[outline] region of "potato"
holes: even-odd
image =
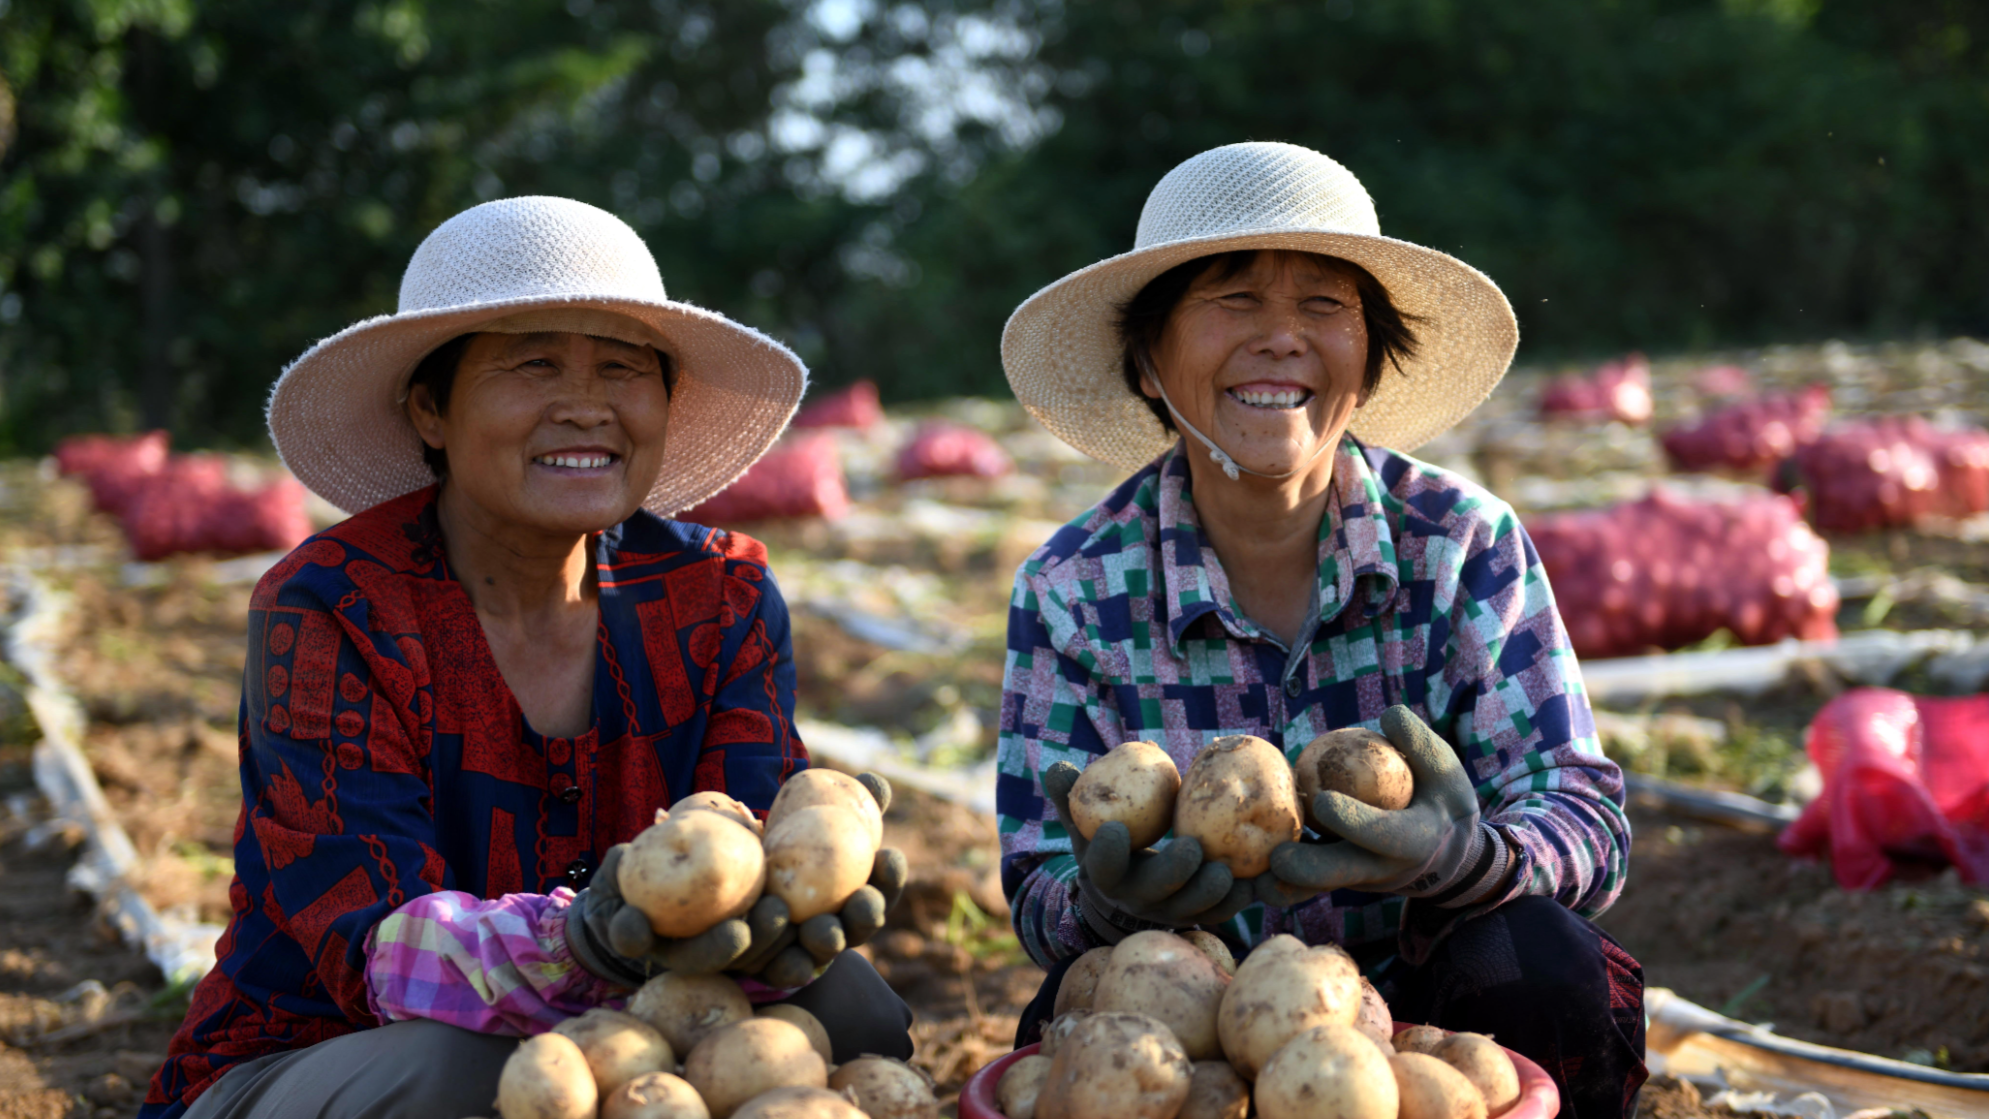
[[[1037,1100],[1036,1119],[1174,1119],[1185,1100],[1192,1081],[1192,1066],[1182,1047],[1165,1025],[1145,1015],[1114,1012],[1095,1012],[1080,1020],[1052,1060],[1051,1068]]]
[[[601,1119],[710,1119],[709,1111],[702,1099],[687,1081],[669,1072],[650,1072],[631,1078],[602,1100],[600,1113]]]
[[[780,1019],[796,1025],[808,1036],[811,1044],[827,1063],[833,1065],[834,1061],[832,1043],[825,1028],[818,1018],[802,1007],[781,1003],[759,1006],[755,1011],[755,1016]]]
[[[630,844],[619,865],[617,880],[624,899],[644,913],[657,934],[675,938],[692,936],[710,929],[721,921],[745,915],[760,896],[766,879],[766,860],[755,834],[716,812],[688,810],[642,831]]]
[[[820,914],[838,912],[852,894],[868,882],[878,849],[875,841],[869,839],[862,820],[851,810],[830,804],[798,808],[771,822],[764,843],[766,863],[766,892],[788,904],[790,920],[798,924]]]
[[[1244,960],[1228,989],[1218,1013],[1218,1030],[1223,1052],[1241,1075],[1254,1079],[1272,1055],[1289,1040],[1314,1026],[1337,1025],[1351,1027],[1358,1017],[1361,997],[1358,970],[1349,956],[1337,946],[1306,947],[1286,933],[1261,946]],[[1297,946],[1275,945],[1277,941],[1290,941]]]
[[[1196,838],[1206,859],[1224,864],[1239,878],[1256,877],[1269,869],[1269,854],[1278,844],[1300,838],[1300,814],[1293,772],[1280,752],[1263,739],[1247,735],[1218,738],[1198,754],[1183,779],[1176,806],[1174,828],[1177,835]]]
[[[1091,1009],[1098,981],[1111,960],[1112,948],[1106,946],[1088,950],[1066,971],[1054,1001],[1053,1018],[1062,1016],[1072,1009]]]
[[[866,1055],[838,1066],[829,1078],[828,1088],[854,1097],[858,1108],[871,1119],[937,1119],[938,1105],[931,1077],[902,1061],[880,1056]]]
[[[1385,1052],[1392,1054],[1394,1050],[1391,1042],[1394,1031],[1392,1015],[1385,1001],[1375,987],[1364,976],[1359,979],[1361,1000],[1355,1024],[1357,1029],[1387,1048]]]
[[[735,981],[723,975],[688,976],[666,971],[650,979],[630,998],[626,1010],[658,1031],[676,1054],[686,1054],[711,1031],[753,1017],[752,1004]]]
[[[1001,1112],[1009,1119],[1034,1119],[1038,1095],[1047,1078],[1052,1063],[1050,1058],[1039,1053],[1020,1058],[1004,1071],[996,1086],[996,1099]]]
[[[726,1119],[741,1105],[764,1092],[783,1087],[827,1087],[827,1065],[800,1028],[792,1023],[772,1018],[749,1018],[712,1031],[696,1044],[685,1059],[683,1077],[698,1091],[715,1119]]]
[[[1254,1084],[1254,1100],[1261,1119],[1397,1119],[1399,1090],[1387,1060],[1367,1038],[1349,1025],[1318,1025],[1293,1037],[1265,1063]]]
[[[659,1031],[631,1014],[599,1007],[558,1024],[553,1031],[574,1041],[581,1049],[603,1098],[629,1080],[644,1073],[673,1071],[676,1066],[675,1054]]]
[[[853,777],[833,770],[810,768],[793,775],[782,786],[769,809],[766,824],[768,834],[791,814],[807,807],[827,805],[845,808],[857,816],[874,852],[882,843],[882,814],[877,802],[864,785]]]
[[[693,793],[683,798],[670,808],[672,812],[695,810],[712,810],[749,828],[757,836],[764,835],[763,823],[741,802],[724,793],[710,790]]]
[[[570,1037],[548,1032],[523,1041],[507,1060],[501,1070],[496,1103],[502,1119],[592,1119],[599,1096],[597,1085],[579,1046]]]
[[[1312,804],[1319,791],[1336,791],[1374,807],[1390,810],[1406,808],[1413,794],[1413,775],[1403,757],[1382,734],[1359,727],[1332,731],[1319,736],[1306,746],[1293,766],[1299,799],[1307,824],[1321,833],[1332,834],[1312,814]]]
[[[1217,1026],[1218,1012],[1230,980],[1211,959],[1182,937],[1165,931],[1151,930],[1132,934],[1115,946],[1104,974],[1100,977],[1092,1003],[1094,1014],[1114,1011],[1143,1014],[1162,1022],[1174,1035],[1192,1061],[1219,1057],[1223,1054]]]
[[[1436,1046],[1449,1036],[1448,1032],[1435,1027],[1424,1025],[1412,1025],[1397,1031],[1390,1040],[1399,1053],[1416,1053],[1431,1054]]]
[[[1436,1057],[1419,1053],[1399,1054],[1388,1061],[1398,1087],[1400,1119],[1487,1119],[1487,1105],[1478,1091],[1462,1073]]]
[[[1082,1021],[1092,1013],[1087,1008],[1069,1011],[1053,1020],[1049,1026],[1044,1029],[1039,1050],[1040,1056],[1053,1057],[1064,1042]]]
[[[1073,785],[1068,799],[1074,823],[1082,837],[1089,841],[1101,825],[1114,820],[1126,824],[1135,850],[1151,846],[1165,835],[1172,826],[1175,802],[1182,781],[1178,770],[1166,751],[1151,741],[1128,741],[1090,762]]]
[[[1234,976],[1236,968],[1236,962],[1227,945],[1215,934],[1199,929],[1185,930],[1179,934],[1212,960],[1224,974]]]
[[[846,1096],[823,1088],[805,1087],[789,1087],[771,1090],[756,1097],[735,1112],[736,1119],[864,1119],[863,1114]]]
[[[1511,1108],[1519,1099],[1520,1087],[1516,1069],[1509,1055],[1490,1037],[1479,1033],[1460,1032],[1443,1039],[1430,1050],[1430,1054],[1457,1069],[1478,1091],[1485,1102],[1488,1115],[1497,1116]]]
[[[1248,1115],[1251,1094],[1250,1085],[1225,1062],[1218,1060],[1194,1061],[1189,1093],[1176,1119],[1244,1119]]]

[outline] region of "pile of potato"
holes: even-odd
[[[1220,940],[1204,932],[1145,931],[1081,956],[1063,980],[1040,1050],[1011,1064],[997,1084],[996,1099],[1007,1119],[1312,1119],[1490,1119],[1511,1109],[1519,1098],[1518,1073],[1505,1051],[1484,1035],[1411,1026],[1396,1034],[1388,1007],[1339,946],[1309,947],[1288,934],[1270,938],[1236,965]]]
[[[599,1007],[521,1043],[502,1069],[496,1106],[503,1119],[825,1119],[936,1119],[938,1107],[931,1080],[920,1071],[890,1057],[866,1056],[833,1066],[830,1039],[821,1022],[803,1008],[777,1004],[755,1009],[737,983],[724,975],[688,976],[665,973],[647,982],[631,999],[626,1012]]]

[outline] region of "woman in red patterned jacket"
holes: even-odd
[[[314,347],[283,373],[270,402],[271,435],[290,470],[334,505],[363,512],[302,544],[262,579],[252,600],[241,724],[243,810],[237,833],[232,919],[145,1103],[147,1118],[423,1115],[444,1119],[489,1112],[500,1065],[517,1038],[622,997],[655,971],[735,972],[756,1000],[791,999],[827,1021],[839,1062],[864,1051],[910,1056],[909,1012],[858,955],[828,950],[874,933],[904,881],[903,855],[887,849],[833,935],[808,937],[821,959],[798,947],[777,900],[688,941],[632,940],[613,882],[618,850],[667,805],[694,791],[722,790],[763,815],[780,783],[809,763],[793,725],[794,680],[787,611],[757,541],[665,517],[714,495],[767,450],[805,390],[806,370],[785,347],[720,315],[668,299],[647,246],[613,215],[567,199],[523,197],[480,205],[444,223],[419,247],[402,281],[399,313],[364,321]],[[889,786],[865,775],[885,807]]]

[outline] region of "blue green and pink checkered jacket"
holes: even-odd
[[[1387,706],[1406,704],[1457,748],[1478,791],[1484,820],[1510,838],[1517,864],[1506,889],[1465,910],[1406,916],[1407,898],[1344,889],[1285,910],[1254,905],[1221,930],[1247,946],[1278,932],[1351,946],[1389,940],[1414,961],[1450,923],[1524,894],[1546,895],[1591,918],[1610,906],[1622,887],[1630,839],[1619,768],[1602,755],[1573,652],[1537,555],[1509,505],[1454,474],[1348,436],[1336,453],[1332,495],[1320,527],[1315,610],[1293,649],[1243,615],[1195,513],[1187,461],[1178,445],[1057,533],[1019,568],[1011,600],[996,779],[1005,883],[1020,940],[1044,967],[1096,945],[1074,907],[1076,868],[1067,837],[1043,791],[1039,775],[1059,760],[1080,766],[1125,740],[1154,740],[1184,769],[1207,743],[1227,735],[1256,734],[1294,757],[1314,736],[1351,725],[1374,728]]]

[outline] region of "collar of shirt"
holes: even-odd
[[[1308,646],[1318,627],[1332,621],[1355,599],[1356,581],[1367,581],[1361,614],[1371,620],[1391,603],[1399,582],[1393,536],[1386,517],[1382,489],[1358,441],[1348,434],[1334,454],[1332,489],[1318,532],[1318,568],[1311,615],[1302,627],[1298,649]],[[1235,601],[1217,554],[1202,531],[1192,498],[1188,461],[1179,443],[1160,464],[1157,508],[1165,601],[1170,639],[1177,654],[1190,627],[1202,616],[1213,613],[1223,628],[1235,639],[1266,641],[1283,648],[1285,643],[1243,615]]]

